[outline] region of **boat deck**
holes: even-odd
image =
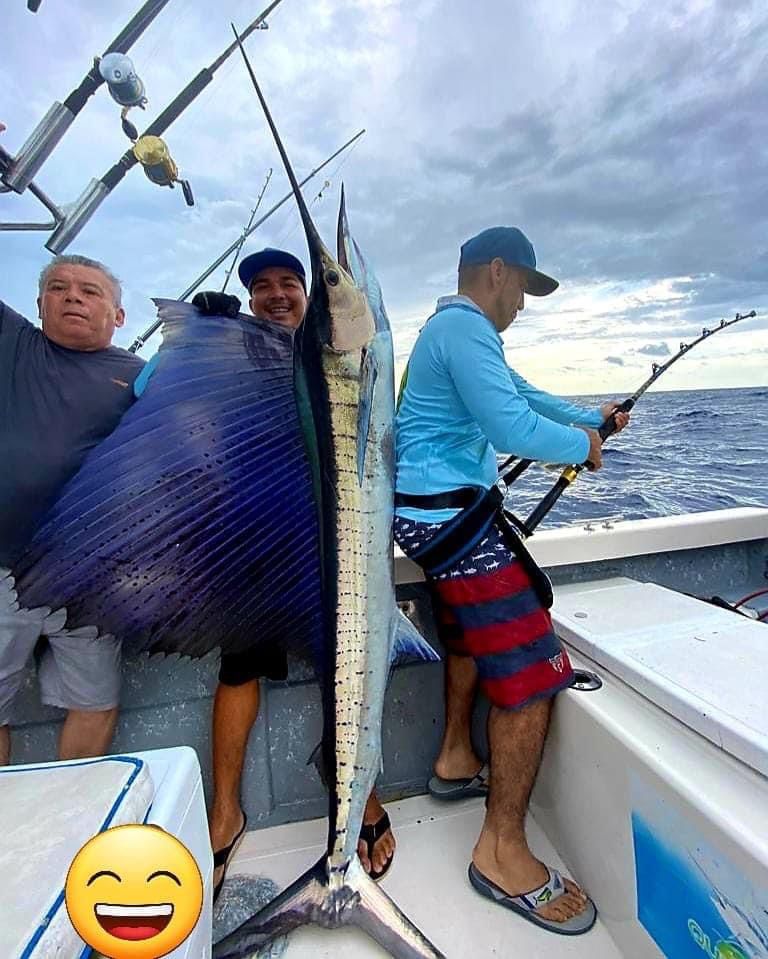
[[[481,798],[449,805],[422,795],[387,805],[399,844],[392,870],[382,885],[416,924],[451,959],[473,956],[524,956],[528,959],[587,957],[591,959],[623,959],[619,950],[600,921],[587,935],[578,937],[556,936],[535,926],[480,897],[467,882],[467,866],[485,811]],[[228,872],[268,876],[283,889],[321,856],[325,843],[326,820],[318,819],[249,832]],[[388,954],[358,929],[347,928],[331,931],[305,926],[292,933],[284,959],[386,959]],[[543,861],[564,871],[563,863],[535,821],[529,820],[529,838],[534,852]]]

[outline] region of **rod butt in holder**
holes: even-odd
[[[110,189],[100,180],[93,179],[78,200],[68,209],[62,221],[53,232],[45,245],[48,250],[56,256],[63,251],[79,233],[108,194]]]

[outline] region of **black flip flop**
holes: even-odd
[[[368,874],[371,879],[377,882],[381,880],[387,873],[391,867],[394,857],[394,853],[390,856],[382,869],[377,871],[373,867],[373,853],[376,842],[391,828],[391,824],[388,814],[385,812],[377,822],[372,824],[363,824],[359,833],[360,838],[366,845],[368,859],[371,863],[371,870]]]
[[[489,768],[486,763],[475,776],[457,779],[444,779],[436,775],[432,776],[427,785],[427,790],[431,796],[442,801],[452,801],[476,797],[487,797],[489,790],[488,782]]]
[[[213,853],[213,863],[214,871],[223,865],[224,871],[220,879],[214,886],[213,891],[213,902],[216,902],[226,877],[226,872],[229,865],[245,835],[247,827],[247,816],[243,812],[243,825],[230,844]]]
[[[481,873],[474,863],[469,864],[469,880],[476,891],[493,902],[508,909],[541,928],[559,935],[574,936],[589,932],[595,924],[597,916],[597,910],[592,900],[588,898],[582,912],[567,920],[561,921],[546,919],[534,911],[541,906],[551,903],[566,892],[566,887],[562,876],[557,870],[547,867],[548,879],[542,886],[523,894],[512,896]]]

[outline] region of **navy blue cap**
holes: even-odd
[[[533,246],[523,232],[515,227],[493,227],[483,231],[465,242],[461,248],[459,267],[488,264],[495,258],[501,258],[506,265],[521,269],[526,275],[525,292],[535,296],[544,296],[553,292],[560,285],[557,281],[536,269],[536,258]]]
[[[238,273],[241,281],[249,292],[254,277],[263,270],[272,267],[285,268],[297,274],[306,290],[306,276],[304,267],[299,259],[289,252],[273,248],[266,248],[244,258],[239,264]]]

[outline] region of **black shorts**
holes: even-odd
[[[287,657],[284,649],[277,645],[265,644],[258,647],[250,648],[239,653],[229,654],[222,654],[218,679],[220,683],[229,686],[238,686],[262,677],[277,681],[286,680],[288,674]]]

